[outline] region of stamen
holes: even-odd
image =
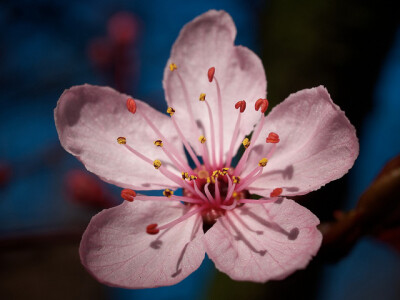
[[[270,193],[270,197],[277,197],[281,195],[283,191],[283,189],[281,188],[276,188]]]
[[[212,164],[214,168],[216,165],[216,155],[215,150],[216,152],[215,145],[215,137],[214,128],[213,115],[210,107],[208,101],[204,101],[206,104],[208,112],[210,124],[211,143]]]
[[[266,143],[278,143],[280,141],[279,136],[279,135],[273,132],[270,132],[267,138],[266,139]]]
[[[229,176],[227,177],[228,181],[228,191],[224,201],[223,202],[223,203],[227,203],[227,201],[229,201],[234,193],[236,184],[232,184],[232,181]],[[226,210],[230,210],[236,207],[237,203],[236,199],[232,198],[232,204],[228,205],[221,205],[220,207]]]
[[[239,184],[241,179],[240,178],[239,176],[233,176],[232,179],[233,179],[233,183],[235,183]]]
[[[204,187],[204,190],[207,197],[210,203],[215,204],[215,201],[209,190],[209,188],[210,182],[207,182]]]
[[[272,203],[276,201],[277,199],[278,198],[270,199],[260,198],[262,199],[241,199],[237,202],[242,203],[252,203],[257,204]]]
[[[199,207],[199,208],[189,211],[185,214],[179,218],[173,221],[162,226],[158,227],[158,230],[162,230],[165,229],[170,228],[186,220],[192,216],[200,212],[206,208],[203,207]]]
[[[203,144],[206,142],[206,138],[202,135],[197,139]]]
[[[197,180],[197,176],[193,175],[190,175],[190,181]]]
[[[245,111],[246,107],[246,101],[244,100],[240,100],[242,101],[238,101],[235,105],[235,109],[239,109],[240,107],[240,113],[243,113]]]
[[[175,112],[175,111],[172,107],[168,107],[167,109],[167,113],[172,117],[172,116]]]
[[[159,169],[160,168],[162,164],[160,160],[156,159],[158,160],[154,160],[153,163],[153,165],[155,169]]]
[[[205,93],[201,93],[199,97],[199,101],[205,101],[206,94]]]
[[[263,127],[265,120],[265,116],[266,115],[262,114],[260,121],[257,125],[253,133],[250,146],[246,149],[239,161],[239,162],[236,167],[233,175],[237,175],[241,174],[241,172],[244,166],[247,161],[249,155],[259,136]]]
[[[169,68],[171,72],[177,69],[177,65],[175,63],[171,63],[169,66]]]
[[[246,188],[257,179],[259,178],[263,171],[263,167],[262,166],[258,166],[244,178],[242,178],[241,182],[236,189],[237,192],[239,192],[245,189]]]
[[[208,74],[208,78],[209,82],[212,82],[214,77],[215,71],[215,67],[211,67],[210,69],[209,67]]]
[[[132,190],[128,189],[123,189],[121,192],[121,197],[125,200],[131,202],[133,202],[135,197],[136,197],[136,192]]]
[[[188,172],[182,172],[181,175],[182,175],[182,179],[185,180],[189,178]]]
[[[172,160],[175,165],[177,169],[184,169],[191,170],[190,166],[188,165],[186,161],[178,151],[166,138],[154,124],[147,116],[144,112],[139,110],[139,112],[141,115],[156,134],[158,136],[164,141],[166,149],[162,148],[165,154]],[[176,159],[175,161],[174,157],[175,155]]]
[[[236,143],[239,131],[239,127],[241,122],[241,113],[244,112],[244,111],[246,107],[246,102],[243,100],[236,103],[235,106],[236,109],[240,108],[237,118],[234,130],[229,148],[228,154],[227,157],[226,166],[230,166],[231,162],[232,162],[234,147]]]
[[[267,165],[268,161],[268,159],[267,158],[263,158],[258,162],[260,163],[258,163],[260,167],[265,167]]]
[[[163,195],[168,198],[170,198],[174,193],[173,191],[167,188],[167,190],[166,188],[163,192]]]
[[[143,201],[173,201],[189,203],[198,204],[204,203],[202,201],[198,199],[194,199],[189,197],[177,196],[173,195],[169,197],[161,196],[151,196],[141,195],[137,195],[135,198],[135,202],[136,200]]]
[[[247,138],[245,138],[242,143],[245,149],[247,149],[250,145],[250,140]]]
[[[146,227],[146,232],[151,235],[154,235],[159,233],[159,229],[157,228],[158,224],[154,224],[156,223],[152,224],[151,224]]]
[[[195,191],[191,185],[186,182],[186,181],[181,179],[181,178],[169,171],[166,167],[162,166],[159,169],[159,170],[164,176],[168,178],[172,181],[176,183],[178,185],[184,188],[189,190],[190,192],[195,193]]]
[[[173,114],[169,114],[171,115],[171,119],[178,134],[181,139],[182,142],[186,148],[190,156],[194,162],[197,168],[200,168],[201,166],[200,162],[195,154],[184,136],[177,123],[175,119],[175,117],[173,117]]]
[[[223,148],[224,144],[223,127],[223,122],[222,103],[222,99],[221,92],[220,88],[219,83],[216,77],[214,77],[217,91],[218,107],[218,111],[219,131],[219,138],[220,142],[219,153],[219,161],[218,165],[221,166],[223,163],[223,152],[224,152]]]
[[[124,137],[118,137],[117,140],[118,143],[123,145],[126,144],[126,138]]]
[[[215,197],[216,203],[220,204],[221,202],[221,197],[219,188],[218,177],[216,177],[215,180]]]
[[[133,114],[135,114],[136,110],[137,106],[136,108],[136,103],[134,99],[132,98],[128,98],[126,104],[128,111],[129,111]]]
[[[261,112],[264,114],[268,108],[269,104],[267,99],[261,99],[261,98],[257,100],[255,104],[255,110],[258,111],[261,107]]]
[[[197,185],[196,181],[194,181],[194,189],[196,194],[205,202],[209,203],[209,201],[205,195],[200,191]]]
[[[163,145],[162,140],[156,140],[155,142],[154,140],[154,145],[156,145],[158,147],[163,147]]]

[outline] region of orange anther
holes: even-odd
[[[270,132],[267,138],[266,139],[266,143],[278,143],[280,141],[279,136],[279,135],[273,132]]]
[[[175,192],[171,190],[167,188],[167,189],[164,190],[163,193],[164,196],[170,198],[174,193]]]
[[[126,144],[126,138],[124,137],[118,137],[117,140],[118,143],[123,145]]]
[[[123,189],[121,192],[121,197],[125,200],[131,202],[135,201],[134,200],[134,197],[136,197],[136,192],[132,190],[128,189]]]
[[[240,112],[242,113],[244,112],[246,108],[246,104],[245,100],[240,100],[242,101],[238,101],[235,105],[235,108],[238,109],[240,108]]]
[[[146,232],[149,234],[154,235],[159,233],[158,224],[154,224],[156,223],[152,224],[151,224],[146,227]]]
[[[209,82],[213,82],[212,81],[214,77],[215,71],[215,67],[211,67],[210,69],[209,67],[208,74],[208,78]]]
[[[130,111],[133,115],[136,111],[136,109],[137,109],[135,100],[132,98],[128,98],[126,104],[128,111]]]
[[[270,193],[270,197],[276,197],[280,196],[283,191],[283,189],[281,188],[276,188]]]
[[[256,111],[260,110],[261,107],[261,112],[264,113],[265,113],[268,108],[269,103],[267,99],[261,99],[261,98],[257,100],[255,104],[255,109]]]

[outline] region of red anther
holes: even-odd
[[[258,111],[261,107],[261,112],[264,113],[265,113],[268,108],[269,103],[267,99],[261,99],[261,98],[257,100],[255,104],[255,110]]]
[[[121,192],[121,197],[125,200],[131,202],[135,201],[134,200],[134,197],[136,197],[136,192],[132,190],[128,189],[123,189]]]
[[[134,99],[132,98],[128,98],[126,104],[128,110],[133,114],[136,112],[136,103]]]
[[[210,69],[209,67],[208,74],[208,78],[209,82],[213,82],[212,81],[214,77],[215,71],[215,67],[211,67]]]
[[[240,108],[240,112],[242,113],[244,112],[246,108],[246,104],[245,100],[240,100],[242,101],[238,101],[235,105],[235,108],[238,109]]]
[[[156,223],[152,224],[151,224],[146,227],[146,232],[149,234],[154,235],[159,233],[158,224],[154,224]]]
[[[283,188],[276,188],[270,193],[270,197],[276,197],[280,196],[283,190],[281,189]]]
[[[273,132],[270,132],[267,138],[266,139],[266,143],[278,143],[280,141],[279,136],[279,135]]]

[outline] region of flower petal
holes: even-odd
[[[265,74],[261,60],[248,48],[240,46],[234,46],[234,41],[236,34],[236,28],[231,17],[226,12],[211,10],[195,19],[183,27],[178,38],[173,46],[170,58],[165,69],[163,84],[168,104],[176,109],[176,117],[185,134],[195,148],[199,145],[197,133],[193,128],[190,113],[188,113],[187,101],[189,102],[194,116],[195,122],[200,125],[201,133],[208,139],[207,144],[210,151],[210,129],[209,118],[205,103],[198,101],[200,93],[205,93],[212,110],[217,140],[221,140],[218,136],[218,105],[216,87],[215,82],[209,83],[207,75],[209,67],[216,67],[215,75],[221,88],[223,117],[224,153],[228,151],[232,137],[238,112],[234,107],[237,101],[246,100],[248,107],[241,122],[240,135],[242,137],[250,132],[261,115],[253,109],[256,99],[266,97],[266,81]],[[187,91],[187,97],[177,73],[182,77]],[[172,63],[177,64],[177,69],[171,72],[168,66]],[[235,153],[241,141],[240,137],[235,144]],[[217,142],[217,154],[219,150],[219,142]]]
[[[272,279],[282,279],[294,272],[295,270],[304,268],[319,249],[323,237],[316,227],[320,221],[310,211],[291,200],[283,198],[274,203],[264,204],[247,204],[228,213],[223,217],[219,218],[216,223],[204,236],[205,245],[208,256],[212,259],[219,270],[227,274],[234,280],[245,280],[259,282],[265,282]]]
[[[86,85],[73,87],[62,94],[55,110],[55,121],[61,143],[64,148],[83,162],[87,169],[101,177],[104,181],[123,187],[144,190],[176,187],[175,183],[166,178],[150,164],[139,158],[117,142],[117,137],[126,137],[127,144],[152,160],[159,159],[166,165],[171,163],[160,148],[152,143],[159,138],[147,124],[138,111],[144,112],[169,140],[184,156],[182,146],[168,117],[158,112],[143,102],[136,100],[137,111],[134,116],[127,110],[126,105],[127,95],[121,94],[111,88]]]
[[[201,241],[203,234],[201,216],[194,216],[157,235],[150,235],[146,233],[146,226],[152,223],[164,224],[181,216],[189,208],[183,205],[166,202],[136,201],[132,203],[125,202],[119,206],[105,210],[93,217],[83,236],[80,247],[81,261],[91,274],[103,283],[112,286],[128,288],[150,288],[175,284],[182,280],[199,267],[204,257],[204,251]]]
[[[339,107],[333,103],[326,89],[322,86],[315,88],[303,90],[291,95],[283,102],[274,108],[268,116],[262,131],[265,136],[260,136],[249,158],[244,174],[256,166],[260,158],[267,156],[273,144],[265,143],[265,139],[270,132],[278,133],[280,140],[261,177],[249,186],[249,190],[254,193],[266,196],[275,188],[283,188],[283,195],[297,195],[304,194],[317,189],[329,182],[344,176],[353,165],[359,151],[359,145],[354,128]]]

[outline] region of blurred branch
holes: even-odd
[[[387,163],[375,179],[367,189],[361,196],[357,205],[354,209],[348,212],[337,212],[335,215],[336,221],[321,224],[320,228],[324,237],[320,255],[326,259],[331,260],[338,260],[348,253],[361,237],[368,235],[379,237],[393,245],[399,245],[400,243],[396,237],[400,237],[400,154]]]

